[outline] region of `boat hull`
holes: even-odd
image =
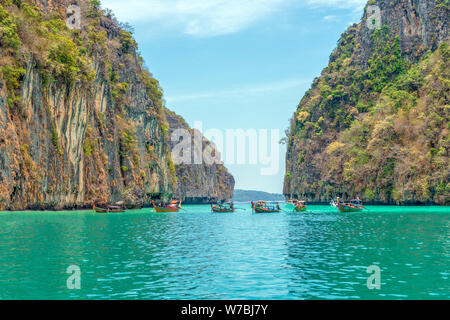
[[[277,209],[275,210],[266,209],[260,208],[254,208],[254,212],[257,213],[278,213],[282,211]]]
[[[231,213],[236,212],[232,209],[218,209],[212,208],[212,211],[215,213]]]
[[[295,200],[288,200],[287,203],[287,208],[295,212],[303,212],[307,210],[306,204],[305,201]]]
[[[166,208],[156,207],[154,208],[157,213],[175,213],[179,212],[180,209],[178,208]]]
[[[362,212],[363,210],[362,208],[352,207],[344,205],[339,205],[338,209],[339,209],[340,212],[345,213],[351,213]]]
[[[181,202],[179,201],[172,201],[170,205],[162,207],[163,206],[157,206],[153,200],[152,202],[154,210],[158,213],[176,213],[180,211],[181,209]]]
[[[303,212],[307,211],[307,208],[305,207],[295,207],[294,210],[294,212]]]
[[[120,208],[103,208],[94,206],[93,209],[94,212],[99,213],[122,213],[127,212],[124,209]]]
[[[211,204],[211,209],[213,213],[231,213],[235,212],[234,204],[232,203],[222,204],[218,203],[220,204]]]

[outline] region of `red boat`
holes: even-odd
[[[354,212],[361,212],[365,209],[364,208],[360,200],[355,200],[348,203],[343,203],[339,197],[337,200],[337,202],[339,211],[343,213]]]
[[[153,206],[156,212],[161,213],[175,213],[180,211],[181,207],[181,201],[177,200],[173,200],[175,201],[171,201],[170,204],[166,205],[159,205],[157,206],[153,200],[152,202]]]

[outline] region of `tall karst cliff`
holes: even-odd
[[[202,159],[202,164],[195,164],[195,154],[196,150],[201,155],[210,148],[212,156],[216,156],[216,150],[215,146],[198,132],[197,135],[200,138],[197,146],[195,140],[196,134],[187,124],[183,118],[167,110],[166,115],[170,128],[171,137],[175,130],[181,129],[188,134],[191,139],[190,148],[190,156],[188,161],[181,161],[175,165],[178,182],[174,193],[177,199],[182,199],[185,203],[202,204],[206,204],[218,201],[227,201],[233,198],[234,192],[235,181],[233,177],[219,161],[209,164]],[[175,142],[171,142],[171,149],[174,150],[176,145],[184,140],[174,137]],[[217,161],[221,158],[217,152]],[[179,156],[174,154],[174,157]]]
[[[152,199],[169,199],[178,188],[176,170],[170,155],[169,127],[158,81],[145,69],[129,28],[117,22],[110,12],[100,9],[99,0],[0,0],[0,210],[88,207],[93,202],[114,202],[122,200],[131,204],[150,204]]]
[[[359,196],[366,201],[384,203],[427,203],[450,204],[449,163],[449,110],[450,80],[448,24],[449,0],[371,0],[366,7],[361,23],[353,25],[343,34],[330,58],[329,64],[302,99],[292,120],[287,151],[287,168],[284,191],[285,195],[321,202],[336,196],[347,198]]]

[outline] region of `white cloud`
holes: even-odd
[[[213,36],[233,33],[245,28],[252,24],[265,18],[280,9],[283,4],[292,0],[180,0],[179,0],[103,0],[103,7],[109,8],[113,10],[120,20],[131,22],[142,22],[157,23],[161,26],[180,28],[184,33],[195,36]]]
[[[310,83],[310,80],[296,79],[288,79],[275,82],[267,83],[257,84],[241,87],[242,88],[224,90],[204,92],[178,96],[166,97],[167,102],[170,103],[182,101],[205,99],[215,98],[236,97],[244,95],[248,95],[254,93],[266,93],[277,92],[301,86],[302,85]]]
[[[368,0],[304,0],[309,8],[313,9],[317,9],[326,10],[333,9],[350,10],[350,15],[351,21],[348,21],[348,25],[359,21],[362,15],[363,10]],[[328,22],[337,22],[342,21],[341,16],[330,15],[326,15],[323,19]]]
[[[340,20],[337,16],[333,15],[327,15],[326,17],[325,15],[323,19],[326,21],[332,21],[330,22],[336,21],[340,21]]]
[[[307,4],[312,7],[321,7],[332,8],[347,9],[362,10],[366,4],[368,0],[306,0]]]
[[[267,18],[287,7],[291,8],[300,5],[315,9],[349,9],[360,12],[368,0],[249,0],[102,0],[103,7],[112,9],[121,21],[133,23],[147,23],[157,27],[148,32],[151,33],[160,28],[168,28],[177,30],[189,35],[201,37],[207,37],[235,33]]]

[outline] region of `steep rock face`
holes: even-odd
[[[353,25],[343,34],[330,58],[329,65],[313,83],[312,87],[304,96],[292,120],[287,153],[287,168],[284,191],[285,195],[318,202],[329,201],[330,197],[340,196],[347,198],[359,196],[364,200],[382,203],[429,203],[450,204],[448,103],[449,105],[448,1],[422,0],[400,0],[378,1],[370,0],[361,23]],[[376,16],[377,7],[380,14],[379,28],[368,27],[378,23]]]
[[[364,68],[368,68],[368,61],[371,55],[372,39],[374,29],[370,29],[367,25],[377,18],[376,8],[371,8],[374,6],[379,8],[380,24],[387,27],[393,36],[398,36],[399,40],[399,45],[403,55],[409,60],[415,61],[428,50],[436,50],[440,44],[446,41],[448,37],[448,5],[446,1],[436,0],[391,0],[381,1],[371,0],[366,7],[362,21],[358,26],[357,43],[361,44],[355,51],[355,60]]]
[[[235,182],[233,177],[222,164],[194,164],[195,140],[194,130],[191,129],[181,117],[167,110],[166,116],[170,127],[170,134],[179,129],[183,129],[189,132],[191,139],[191,161],[187,163],[183,163],[175,165],[177,178],[177,183],[174,194],[176,198],[181,200],[185,203],[196,204],[206,204],[223,200],[227,201],[233,198]],[[205,148],[212,147],[211,143],[206,139],[201,137],[201,151],[205,150]],[[182,139],[171,142],[171,149],[173,150],[176,144],[182,141]]]
[[[150,204],[152,199],[167,199],[172,195],[175,182],[175,173],[170,170],[172,166],[168,141],[168,127],[161,99],[162,95],[157,82],[142,66],[142,60],[137,54],[137,45],[131,37],[131,33],[124,30],[111,15],[105,15],[94,1],[76,1],[81,8],[81,30],[71,30],[65,26],[66,11],[73,1],[22,1],[19,7],[15,2],[4,0],[0,2],[0,133],[0,209],[20,210],[25,209],[57,209],[91,206],[93,201],[103,203],[123,200],[131,204]]]
[[[91,206],[93,202],[112,203],[123,201],[130,205],[150,205],[152,200],[166,201],[175,195],[187,201],[200,202],[230,197],[235,182],[223,166],[198,166],[187,169],[189,173],[174,167],[170,152],[169,127],[158,81],[144,68],[142,59],[137,53],[137,45],[126,25],[121,25],[110,12],[101,10],[98,1],[44,0],[14,1],[0,0],[0,210],[83,208]],[[80,8],[80,18],[74,15],[74,3]],[[71,29],[67,23],[72,22],[81,28]],[[196,183],[183,183],[187,177]],[[189,190],[196,185],[194,192]]]

